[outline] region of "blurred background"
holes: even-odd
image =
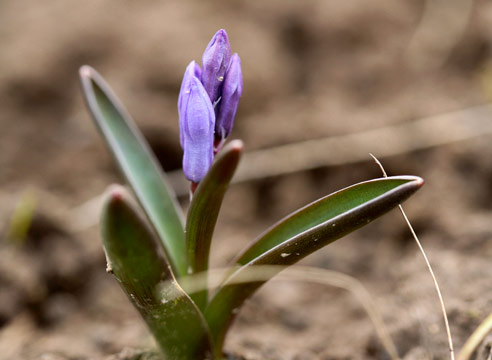
[[[88,63],[101,73],[125,104],[178,188],[182,182],[176,101],[185,66],[194,59],[200,63],[203,50],[219,27],[227,29],[233,52],[241,55],[245,89],[231,137],[243,139],[247,153],[237,181],[227,194],[213,244],[213,265],[224,266],[265,228],[297,208],[331,192],[382,175],[368,153],[378,156],[390,175],[418,174],[427,183],[405,206],[435,268],[447,306],[456,347],[460,348],[473,329],[492,311],[492,241],[492,112],[489,107],[492,95],[492,2],[483,0],[329,0],[139,1],[1,0],[0,11],[0,359],[103,359],[126,348],[145,348],[153,345],[149,334],[112,277],[107,274],[97,225],[99,198],[109,184],[122,181],[83,104],[78,78],[78,67]],[[340,271],[358,279],[371,291],[402,357],[406,359],[446,359],[448,352],[441,314],[429,274],[400,214],[395,210],[378,221],[305,259],[303,264]],[[349,293],[316,285],[274,282],[264,287],[246,306],[228,337],[227,350],[249,359],[386,359],[374,330],[356,297]],[[186,208],[187,196],[180,198]]]

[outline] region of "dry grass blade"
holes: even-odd
[[[280,175],[327,166],[355,163],[366,160],[366,153],[372,152],[377,153],[380,158],[408,153],[414,151],[465,140],[471,139],[478,136],[492,134],[492,108],[490,103],[484,105],[421,119],[416,121],[347,135],[317,139],[246,153],[232,182],[240,182]],[[67,213],[67,222],[74,231],[82,231],[97,224],[99,210],[102,202],[100,197],[96,197],[78,206]],[[167,173],[167,178],[177,194],[181,196],[189,194],[189,184],[185,180],[181,170]]]
[[[385,325],[382,317],[376,305],[373,297],[360,281],[348,275],[335,271],[312,267],[302,266],[295,266],[287,267],[276,265],[257,265],[249,267],[240,277],[233,278],[234,284],[241,284],[268,280],[272,281],[297,281],[308,282],[337,287],[348,291],[360,302],[374,326],[376,333],[380,340],[384,348],[392,360],[399,360],[400,358],[395,345]],[[200,273],[180,279],[189,292],[199,292],[203,290],[204,278],[208,279],[211,287],[218,287],[222,282],[225,275],[230,273],[230,269],[214,269],[210,270],[206,273]]]
[[[322,167],[340,165],[360,162],[366,160],[366,154],[370,152],[377,153],[380,158],[402,154],[469,139],[482,135],[492,134],[492,110],[491,103],[471,108],[424,118],[414,121],[346,135],[316,139],[245,153],[234,178],[233,182],[241,182],[281,175]],[[181,171],[168,172],[168,179],[178,195],[187,195],[189,190]]]
[[[448,318],[443,299],[441,291],[431,265],[426,254],[424,249],[415,232],[406,214],[403,209],[402,205],[399,205],[400,212],[401,212],[409,229],[421,252],[433,281],[437,294],[439,298],[441,308],[443,315],[448,342],[451,360],[455,360],[454,352],[454,348],[450,328]],[[372,154],[369,154],[380,168],[384,176],[387,177],[386,171],[379,160]]]

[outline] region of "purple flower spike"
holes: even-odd
[[[182,149],[184,145],[183,140],[183,133],[182,124],[185,122],[181,119],[184,117],[184,110],[186,109],[190,96],[190,88],[193,77],[200,79],[201,75],[201,70],[199,66],[195,61],[191,61],[187,67],[184,74],[178,99],[178,110],[180,121],[179,120],[180,130],[180,142]]]
[[[204,52],[202,59],[202,65],[203,69],[201,79],[203,85],[213,104],[219,99],[222,84],[231,59],[231,51],[228,36],[225,30],[221,29],[214,35]]]
[[[208,45],[203,55],[203,62],[201,70],[194,60],[187,67],[184,75],[178,100],[180,139],[181,146],[184,150],[183,163],[183,170],[186,178],[192,182],[192,194],[197,184],[201,181],[211,167],[215,153],[219,151],[226,138],[231,132],[243,86],[240,57],[235,53],[231,58],[231,52],[227,34],[225,30],[219,30],[214,36]]]
[[[215,137],[222,142],[230,133],[232,129],[236,113],[243,88],[243,80],[241,68],[241,60],[236,52],[232,57],[230,65],[225,76],[222,92],[221,99],[218,105],[217,118],[215,126]]]
[[[214,138],[215,116],[214,110],[211,102],[203,86],[198,78],[193,74],[190,79],[186,80],[183,90],[182,102],[178,102],[180,117],[180,126],[182,145],[184,151],[183,162],[183,170],[187,179],[195,183],[199,183],[207,173],[213,162],[213,144]]]

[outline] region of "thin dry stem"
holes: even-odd
[[[490,120],[492,103],[469,108],[453,112],[425,118],[410,122],[341,136],[324,138],[289,144],[268,149],[263,149],[251,152],[245,154],[232,183],[244,182],[267,177],[289,174],[295,172],[322,167],[356,163],[365,160],[361,155],[370,151],[377,151],[380,157],[392,156],[460,141],[468,140],[476,137],[492,134],[492,124]],[[97,196],[62,214],[71,231],[76,232],[84,231],[98,223],[101,204],[101,196]],[[178,196],[185,196],[189,194],[189,183],[185,178],[181,169],[167,173],[167,178]]]
[[[416,234],[406,214],[403,209],[402,205],[399,206],[400,211],[405,220],[407,225],[411,232],[421,252],[433,281],[440,303],[441,308],[443,315],[448,341],[450,356],[451,360],[455,360],[454,352],[454,348],[448,318],[443,299],[437,280],[429,261],[423,247]],[[382,172],[384,177],[388,177],[380,161],[372,154],[369,154],[380,168]]]
[[[373,298],[360,281],[348,275],[335,271],[312,267],[302,266],[296,266],[288,267],[276,265],[254,265],[245,270],[242,275],[233,279],[229,284],[238,284],[269,280],[296,281],[310,282],[325,285],[333,286],[344,289],[353,294],[359,301],[368,315],[384,348],[392,360],[400,360],[396,347],[390,336]],[[206,272],[197,273],[180,279],[181,285],[190,293],[198,292],[203,290],[205,285],[204,279],[208,278],[210,289],[222,285],[225,274],[230,274],[231,268],[223,269],[212,269]]]

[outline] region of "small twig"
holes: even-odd
[[[423,248],[406,214],[403,209],[402,205],[399,205],[399,209],[403,216],[409,229],[419,248],[425,261],[432,278],[437,294],[439,298],[441,309],[443,314],[446,331],[448,340],[450,355],[451,360],[455,359],[454,353],[454,349],[448,318],[443,299],[437,280],[429,261]],[[369,154],[380,168],[382,172],[384,177],[388,177],[380,161],[372,154]]]

